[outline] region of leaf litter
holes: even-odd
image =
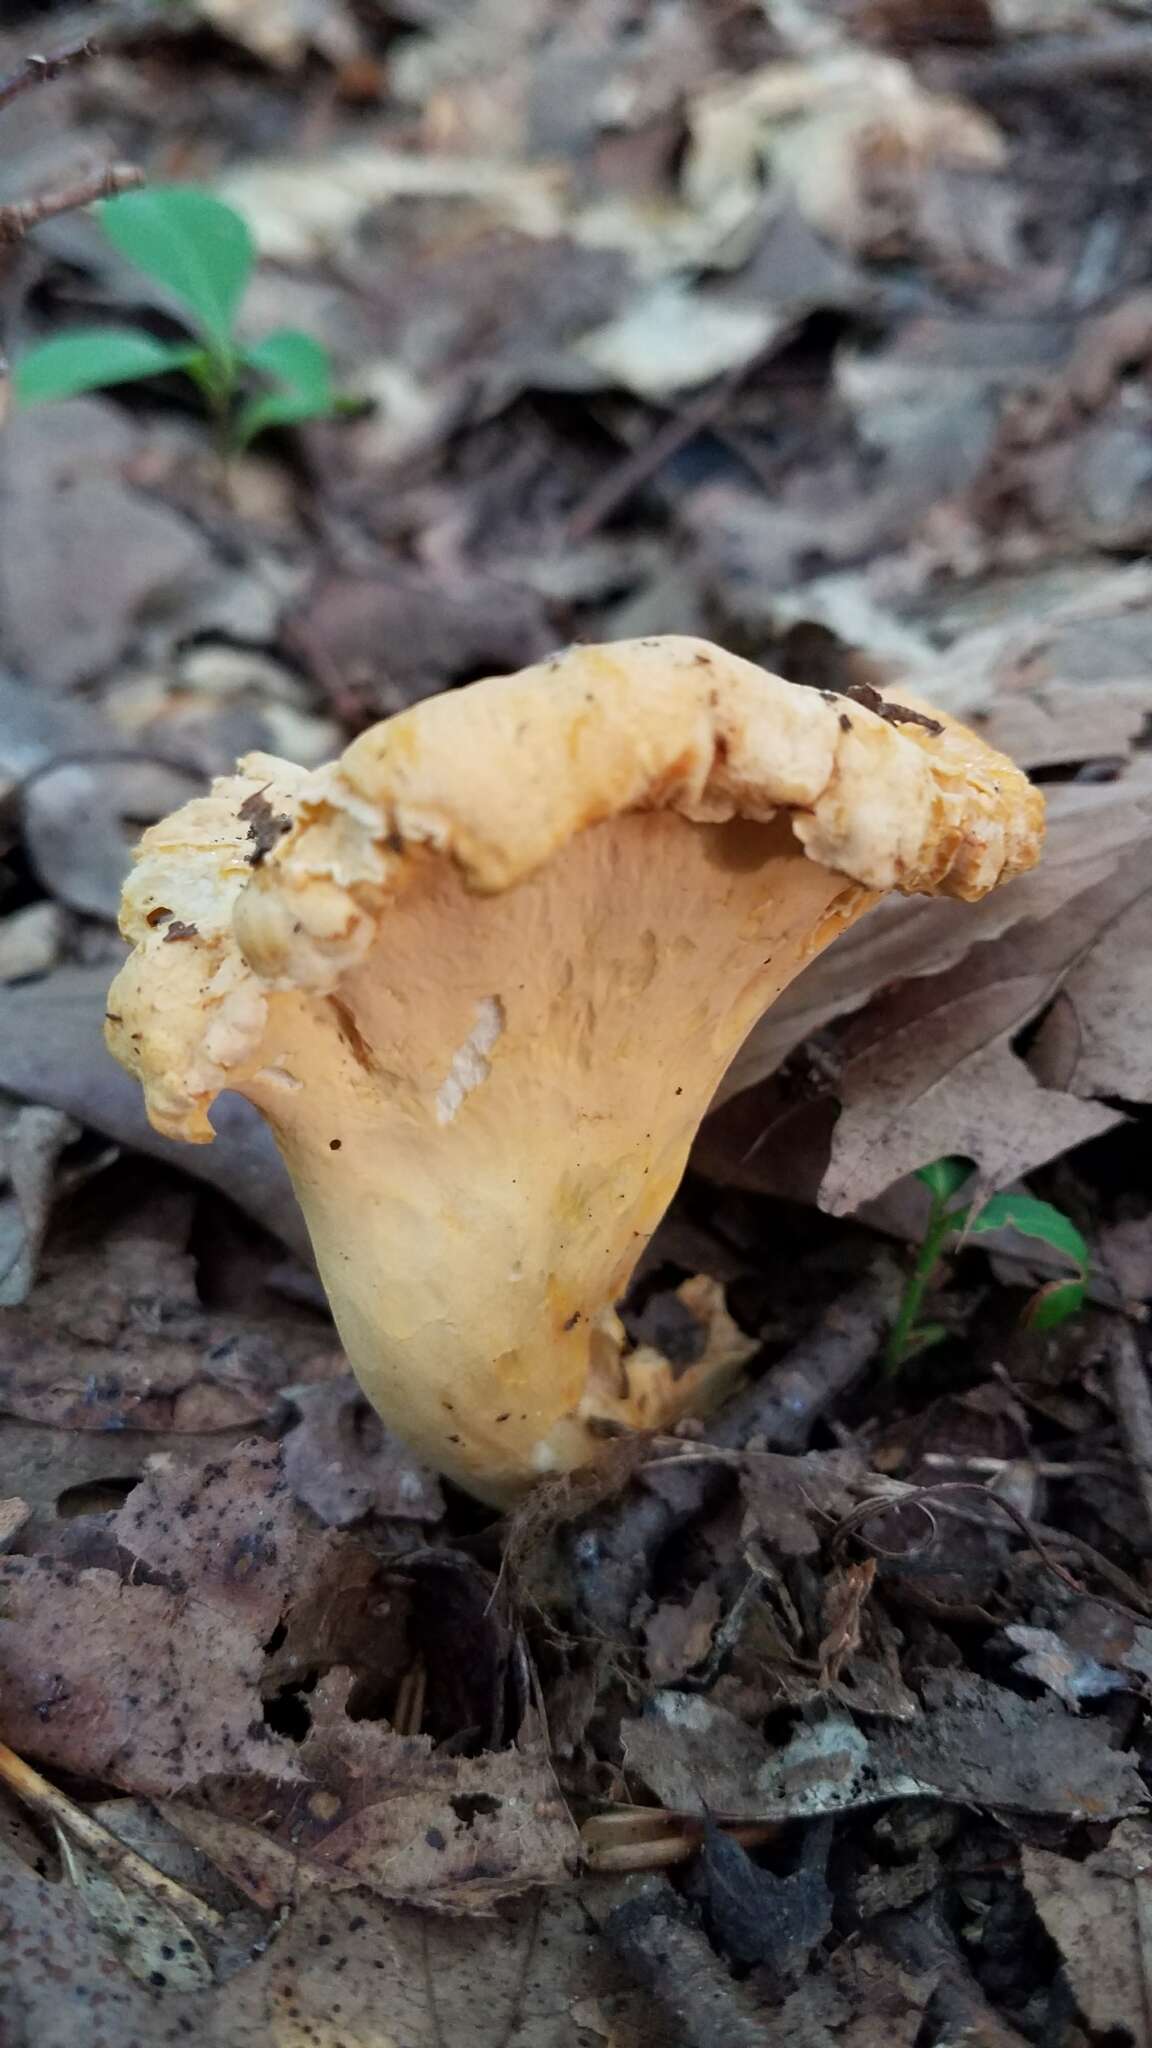
[[[253,317],[312,330],[368,409],[240,457],[222,481],[206,427],[159,386],[25,414],[6,428],[0,561],[0,1090],[0,1737],[18,1764],[0,1771],[4,2025],[20,2043],[152,2041],[462,2044],[841,2043],[1139,2037],[1148,1995],[1142,1904],[1150,1620],[1142,1449],[1107,1317],[1147,1314],[1149,692],[1148,233],[1133,199],[1148,171],[1138,82],[1152,55],[1137,8],[880,0],[829,8],[566,7],[193,0],[183,19],[123,24],[52,88],[62,136],[212,185],[244,207],[264,254]],[[235,1099],[219,1105],[217,1144],[191,1153],[156,1137],[100,1038],[119,884],[138,828],[249,747],[317,763],[373,717],[572,639],[697,629],[817,687],[927,698],[971,720],[1045,784],[1052,825],[1046,863],[982,905],[888,903],[803,976],[740,1053],[623,1314],[633,1344],[689,1358],[720,1329],[738,1390],[714,1422],[617,1449],[593,1483],[542,1488],[522,1526],[503,1529],[415,1464],[365,1408],[326,1320],[298,1210],[263,1126]],[[1022,1182],[1072,1216],[1098,1254],[1083,1318],[1048,1334],[1020,1327],[1021,1283],[1050,1276],[1033,1241],[975,1237],[948,1256],[934,1291],[942,1342],[889,1383],[876,1372],[897,1283],[881,1244],[921,1228],[915,1169],[951,1153],[974,1163],[978,1196]],[[27,340],[100,316],[164,324],[170,311],[79,216],[62,215],[24,248],[20,324]],[[6,128],[17,183],[38,165],[38,115],[25,97]],[[28,54],[20,24],[2,31],[9,66]]]

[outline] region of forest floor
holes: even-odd
[[[682,2048],[1152,2048],[1152,1404],[1147,1377],[1152,1211],[1152,4],[1131,0],[158,0],[150,6],[5,6],[0,71],[92,35],[100,49],[4,108],[0,204],[119,165],[216,192],[248,219],[261,259],[240,315],[245,342],[288,326],[324,345],[346,406],[223,455],[192,384],[174,375],[11,412],[0,445],[0,2030],[12,2047]],[[566,642],[698,633],[803,683],[921,690],[1025,765],[1050,803],[1046,860],[979,906],[904,900],[877,910],[789,989],[742,1051],[622,1310],[630,1336],[687,1365],[725,1344],[745,1379],[729,1407],[673,1437],[620,1443],[590,1481],[546,1486],[505,1523],[417,1465],[357,1394],[327,1315],[291,1190],[262,1125],[233,1101],[207,1148],[160,1139],[101,1041],[120,887],[137,833],[255,747],[315,766],[366,725],[437,691],[533,662]],[[114,322],[178,340],[179,306],[80,210],[55,215],[5,253],[0,308],[9,363],[74,328]],[[1021,1190],[1067,1218],[1091,1249],[1083,1307],[1047,1330],[1044,1308],[1073,1275],[1059,1245],[1010,1227],[950,1239],[924,1307],[937,1341],[886,1369],[884,1350],[929,1209],[922,1167],[968,1161],[971,1197]]]

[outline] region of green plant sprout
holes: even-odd
[[[885,1350],[885,1368],[891,1373],[948,1335],[940,1324],[919,1324],[919,1317],[947,1239],[951,1236],[975,1236],[1008,1227],[1044,1242],[1069,1260],[1076,1269],[1075,1275],[1049,1282],[1032,1297],[1023,1316],[1028,1326],[1039,1331],[1053,1329],[1077,1311],[1084,1301],[1090,1262],[1089,1248],[1081,1234],[1060,1210],[1025,1193],[1001,1193],[993,1196],[973,1214],[970,1202],[953,1208],[948,1205],[974,1171],[969,1160],[947,1156],[919,1170],[915,1176],[928,1187],[931,1199],[928,1221]]]
[[[189,342],[161,342],[140,328],[110,326],[72,331],[31,349],[16,365],[13,396],[22,407],[175,371],[188,375],[201,391],[215,421],[223,448],[239,451],[266,429],[329,415],[340,409],[327,350],[308,334],[292,329],[276,330],[252,345],[236,339],[236,322],[257,255],[247,223],[231,206],[195,187],[175,184],[132,191],[103,202],[97,209],[102,228],[118,251],[164,286],[181,303],[197,339]]]

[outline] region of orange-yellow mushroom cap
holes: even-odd
[[[605,1425],[666,1423],[695,1392],[669,1376],[663,1411],[648,1362],[634,1385],[615,1304],[680,1179],[694,1134],[727,1065],[751,1025],[815,954],[889,889],[976,898],[1039,858],[1043,802],[1018,769],[962,727],[793,685],[700,640],[672,637],[569,650],[531,669],[429,699],[356,738],[335,765],[309,772],[258,754],[143,836],[120,920],[133,949],[110,993],[108,1044],[141,1081],[156,1128],[198,1143],[212,1138],[209,1109],[224,1088],[247,1095],[270,1122],[297,1190],[344,1346],[369,1399],[419,1453],[482,1498],[504,1504],[539,1477],[587,1462]]]

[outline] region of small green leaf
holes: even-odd
[[[969,1229],[973,1235],[1008,1227],[1044,1242],[1067,1258],[1084,1273],[1090,1260],[1089,1249],[1082,1235],[1062,1212],[1051,1205],[1026,1194],[1004,1193],[993,1196],[970,1222]]]
[[[255,436],[273,426],[289,424],[330,414],[336,405],[331,360],[324,346],[306,334],[295,330],[278,330],[244,351],[244,363],[276,381],[280,388],[252,400],[242,411],[233,432],[237,446],[247,446]]]
[[[333,398],[331,361],[327,348],[306,333],[292,328],[274,331],[244,351],[244,361],[252,367],[310,398],[318,406],[328,406]]]
[[[958,1191],[970,1177],[973,1170],[972,1164],[968,1159],[952,1156],[942,1158],[918,1170],[915,1177],[922,1181],[938,1200],[945,1201]]]
[[[247,224],[236,211],[212,195],[193,186],[156,185],[106,200],[98,209],[103,228],[119,251],[174,292],[190,310],[203,333],[221,353],[229,349],[235,318],[254,266],[255,250]]]
[[[186,344],[163,344],[143,331],[110,327],[70,332],[33,348],[17,364],[14,376],[14,396],[19,407],[31,405],[187,367],[194,352]]]
[[[1083,1305],[1086,1291],[1084,1280],[1077,1279],[1050,1282],[1036,1293],[1025,1308],[1022,1319],[1026,1326],[1039,1331],[1046,1331],[1056,1327],[1078,1312]]]

